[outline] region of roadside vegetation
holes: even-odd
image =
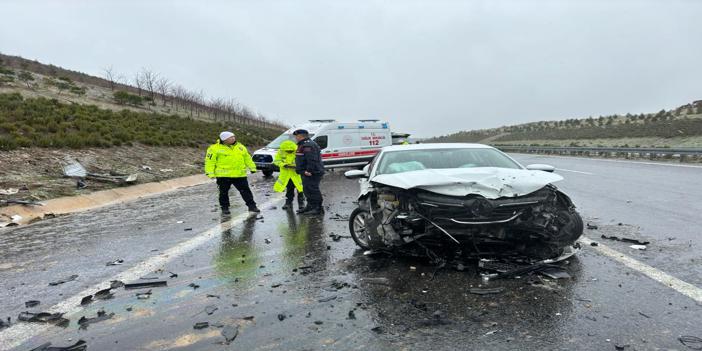
[[[220,131],[227,129],[232,130],[245,145],[260,145],[276,137],[279,131],[271,129],[259,129],[249,126],[239,126],[235,127],[219,122],[209,122],[185,118],[174,115],[140,112],[128,110],[116,111],[105,109],[92,105],[71,104],[63,103],[56,99],[39,98],[26,98],[18,93],[0,93],[0,150],[12,150],[20,147],[71,148],[130,146],[136,143],[152,146],[201,146],[215,141]]]
[[[634,114],[602,116],[595,118],[591,117],[583,119],[569,119],[558,121],[545,121],[481,130],[463,131],[430,139],[434,142],[488,142],[492,144],[504,144],[539,145],[543,146],[547,144],[562,145],[566,142],[571,146],[592,145],[590,141],[597,140],[597,144],[612,145],[622,145],[646,147],[654,145],[633,145],[632,140],[646,140],[657,139],[659,145],[676,146],[675,142],[679,140],[696,140],[702,136],[702,101],[698,101],[669,111],[662,110],[654,114]],[[670,143],[660,142],[661,139],[670,141]]]
[[[203,91],[189,89],[171,80],[163,74],[147,68],[143,68],[132,74],[122,74],[111,66],[104,67],[99,77],[15,56],[4,55],[0,53],[0,92],[18,92],[25,96],[41,96],[79,104],[93,104],[103,108],[118,110],[127,109],[137,111],[153,112],[215,122],[228,122],[281,131],[287,129],[285,123],[272,120],[230,97],[207,97]]]

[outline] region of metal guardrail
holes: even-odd
[[[499,145],[493,146],[505,152],[532,153],[545,154],[568,155],[630,158],[639,157],[647,157],[651,159],[662,158],[679,158],[681,162],[691,160],[698,160],[702,158],[702,148],[634,148],[612,147],[562,147],[540,146]]]

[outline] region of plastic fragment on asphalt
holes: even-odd
[[[679,341],[685,346],[693,350],[702,350],[702,338],[700,338],[695,336],[691,336],[683,335],[678,338]]]
[[[601,238],[606,239],[624,242],[640,245],[647,245],[651,243],[648,241],[644,241],[636,239],[631,238],[612,236],[608,236],[603,234],[602,233]]]
[[[114,297],[113,293],[111,291],[112,287],[104,289],[97,291],[94,295],[94,297],[97,299],[105,300]]]
[[[286,316],[283,314],[278,314],[277,317],[279,321],[282,321],[286,319]]]
[[[264,242],[267,244],[271,244],[272,241],[270,239],[266,238],[265,237]]]
[[[645,250],[647,249],[646,245],[630,245],[629,247],[633,249],[640,250]]]
[[[239,325],[235,326],[227,325],[229,326],[226,326],[222,329],[221,334],[225,339],[225,344],[228,345],[238,336],[239,329]]]
[[[198,322],[194,324],[193,328],[196,329],[202,329],[210,327],[208,322]]]
[[[29,351],[83,351],[87,350],[87,343],[83,340],[78,340],[75,344],[65,347],[51,346],[52,344],[50,342],[43,344],[38,347],[32,349]]]
[[[211,315],[216,311],[218,310],[218,307],[211,305],[210,306],[206,306],[204,311],[208,314],[206,315]]]
[[[122,259],[117,259],[117,260],[109,262],[106,263],[106,266],[109,266],[120,265],[124,263],[124,260]]]
[[[69,320],[63,317],[63,313],[57,313],[41,312],[37,313],[27,312],[21,312],[17,318],[19,321],[28,322],[46,323],[53,324],[58,326],[65,327],[69,325]]]
[[[504,287],[497,287],[495,288],[471,288],[467,291],[472,294],[480,295],[499,294],[504,292],[505,291]]]
[[[112,313],[108,314],[103,310],[99,310],[96,317],[86,318],[88,317],[83,316],[79,319],[77,323],[78,323],[80,329],[87,329],[88,325],[91,324],[96,323],[110,319],[116,314]]]
[[[84,297],[83,297],[80,303],[81,306],[85,306],[93,302],[93,295],[88,295]]]
[[[589,223],[587,223],[587,229],[593,230],[597,230],[598,228],[598,226],[597,225],[593,225]]]
[[[52,282],[49,283],[50,286],[54,286],[66,283],[67,282],[73,281],[79,276],[75,274],[68,277]]]
[[[160,287],[167,286],[167,281],[136,281],[138,282],[126,283],[124,284],[124,288],[127,289],[137,289],[151,287]]]
[[[29,308],[34,307],[40,304],[40,301],[38,300],[30,300],[25,302],[25,307]]]
[[[169,275],[169,278],[177,278],[178,276],[178,274],[177,273],[169,272],[168,271]]]
[[[193,288],[193,289],[197,289],[201,286],[200,285],[193,283],[191,283],[187,286]]]
[[[349,310],[347,319],[351,320],[355,320],[356,318],[354,310]]]
[[[9,317],[8,316],[7,321],[0,319],[0,330],[7,328],[11,326],[11,318]]]
[[[148,291],[139,293],[136,293],[137,300],[138,299],[142,299],[140,300],[149,299],[153,291],[149,290]]]
[[[23,218],[22,216],[18,215],[13,215],[10,217],[12,222],[15,223],[19,223]]]

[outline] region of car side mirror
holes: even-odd
[[[526,166],[527,171],[528,170],[536,170],[548,172],[553,172],[555,171],[555,167],[551,165],[543,164],[531,164]]]
[[[368,173],[364,170],[349,170],[344,173],[344,174],[347,179],[351,179],[368,178]]]

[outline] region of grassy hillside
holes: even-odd
[[[234,99],[206,97],[202,91],[194,91],[180,85],[153,71],[144,69],[134,74],[121,75],[106,67],[104,77],[98,77],[16,56],[4,55],[0,53],[0,93],[18,92],[27,97],[44,97],[65,102],[95,105],[102,108],[118,111],[125,109],[142,112],[153,112],[208,121],[231,122],[240,125],[254,126],[258,129],[269,129],[280,131],[287,128],[284,123],[273,121],[241,104]]]
[[[248,126],[229,126],[224,123],[195,120],[177,116],[126,110],[116,111],[100,108],[94,105],[87,105],[63,103],[56,99],[39,98],[26,98],[18,93],[0,94],[0,150],[11,150],[20,147],[74,148],[119,146],[124,145],[131,146],[134,142],[152,146],[200,146],[215,141],[220,131],[227,129],[234,131],[242,142],[249,145],[261,145],[276,137],[279,132],[271,129],[260,129]]]
[[[494,144],[546,144],[561,145],[565,143],[574,145],[592,145],[593,141],[597,140],[597,144],[610,146],[624,143],[617,141],[627,140],[627,145],[642,144],[638,146],[674,146],[682,140],[689,146],[691,139],[693,145],[702,139],[702,101],[695,104],[689,104],[670,111],[662,110],[654,114],[626,115],[622,116],[616,115],[596,118],[576,119],[570,119],[559,121],[544,121],[490,129],[467,131],[463,131],[430,139],[434,142],[480,142]],[[646,145],[645,143],[652,140],[656,140],[656,145]]]

